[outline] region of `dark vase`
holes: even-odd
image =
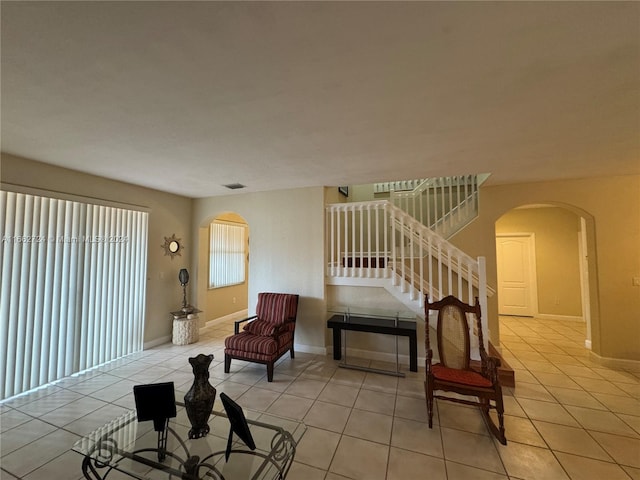
[[[200,438],[208,434],[210,430],[208,420],[213,408],[216,394],[216,390],[209,382],[209,367],[214,357],[212,354],[208,355],[200,354],[195,357],[189,358],[189,362],[192,366],[194,377],[194,383],[185,395],[184,400],[186,411],[192,427],[187,434],[190,439]]]

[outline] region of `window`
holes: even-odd
[[[0,292],[0,387],[1,398],[6,398],[142,349],[144,332],[148,214],[143,212],[12,192],[1,191],[0,196],[0,221],[3,231],[0,247],[0,269],[2,277]]]
[[[214,221],[210,227],[210,241],[209,258],[210,262],[209,271],[209,288],[217,288],[245,283],[246,235],[246,225],[242,225],[228,222],[218,221]]]

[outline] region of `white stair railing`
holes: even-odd
[[[477,217],[479,200],[479,184],[477,174],[426,179],[411,191],[390,191],[390,202],[444,237],[449,238]]]
[[[464,301],[472,300],[482,288],[486,289],[486,280],[480,273],[479,260],[473,258],[388,201],[377,201],[343,203],[327,205],[327,256],[328,260],[327,277],[367,278],[390,278],[405,291],[411,291],[413,299],[419,299],[424,291],[433,299],[439,299],[452,293]]]
[[[326,205],[326,253],[328,261],[326,276],[332,284],[371,285],[373,280],[379,280],[385,288],[394,289],[412,303],[413,311],[423,311],[425,293],[434,301],[451,294],[470,304],[475,303],[475,296],[479,301],[483,312],[487,311],[487,295],[492,292],[487,288],[484,256],[474,259],[401,209],[384,200],[377,201],[343,203]],[[486,318],[483,318],[483,332],[485,339],[490,338],[486,329]]]

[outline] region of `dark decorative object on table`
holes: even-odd
[[[186,286],[189,281],[189,274],[187,269],[183,268],[179,272],[178,278],[183,289],[183,300],[182,305],[181,312],[188,314],[193,312],[194,308],[190,305],[188,305],[187,301],[186,290]]]
[[[240,406],[223,392],[221,392],[220,397],[228,417],[230,424],[230,429],[225,456],[227,462],[232,449],[233,435],[234,431],[251,450],[255,450],[256,446],[244,413]]]
[[[152,420],[154,424],[154,429],[158,434],[158,461],[162,462],[166,458],[169,418],[175,418],[177,413],[176,410],[174,384],[173,382],[166,382],[154,384],[134,385],[133,390],[136,408],[137,418],[139,422]]]
[[[192,366],[194,375],[194,383],[185,395],[184,400],[186,411],[192,427],[187,434],[190,439],[200,438],[208,434],[210,430],[208,420],[213,408],[216,394],[216,390],[209,382],[209,367],[214,357],[212,354],[208,355],[200,354],[195,357],[189,358],[189,362]]]

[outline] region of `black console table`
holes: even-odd
[[[342,359],[342,331],[356,331],[383,334],[396,336],[396,372],[374,369],[352,365],[346,363],[340,364],[341,367],[350,368],[400,376],[405,376],[398,371],[398,353],[397,336],[407,336],[409,341],[410,371],[417,372],[417,333],[416,322],[406,315],[402,316],[396,313],[367,313],[351,312],[347,309],[338,309],[338,311],[345,310],[341,313],[335,314],[327,321],[327,327],[333,329],[333,359],[338,360]],[[345,358],[346,356],[346,337],[345,339]],[[334,313],[336,309],[331,309]]]

